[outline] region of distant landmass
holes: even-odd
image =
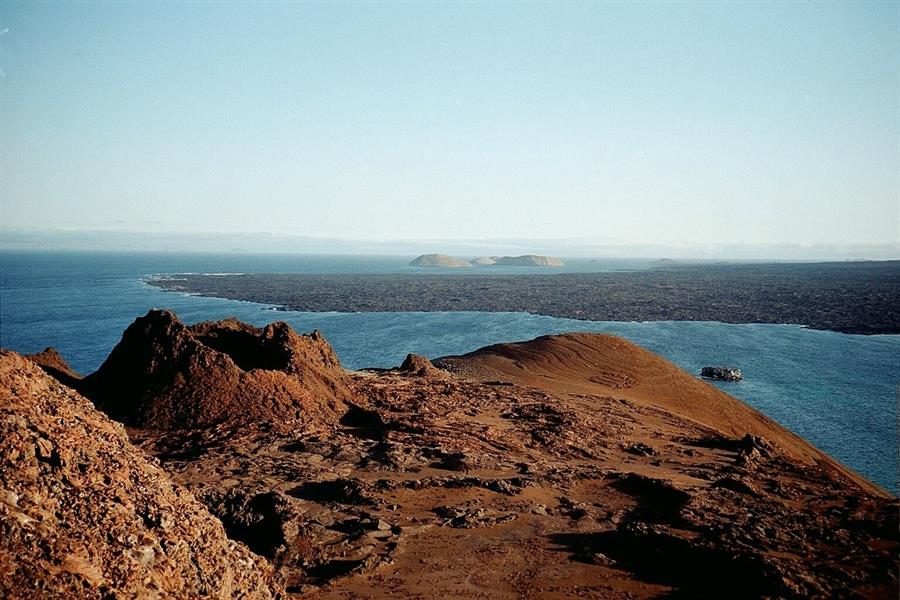
[[[410,262],[410,266],[423,267],[465,268],[474,266],[469,261],[443,254],[424,254],[416,258]]]
[[[427,267],[462,268],[476,266],[526,266],[549,267],[562,267],[565,263],[560,259],[555,257],[535,255],[478,257],[470,261],[442,254],[424,254],[410,262],[410,266]]]
[[[551,267],[561,267],[566,264],[560,259],[555,257],[536,255],[520,255],[522,256],[482,257],[474,259],[471,263],[477,266],[490,266],[494,265],[505,266],[528,266]]]
[[[604,321],[720,321],[728,323],[786,323],[855,334],[900,334],[900,315],[895,298],[900,297],[900,261],[799,264],[689,265],[679,263],[645,271],[588,273],[492,273],[489,267],[464,276],[453,274],[272,274],[218,275],[181,274],[147,278],[148,283],[166,290],[277,305],[288,310],[356,312],[461,311],[522,312],[558,317]]]

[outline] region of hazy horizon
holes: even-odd
[[[102,243],[111,247],[227,245],[229,236],[250,239],[255,248],[310,248],[298,239],[331,240],[331,246],[411,248],[439,252],[515,239],[514,247],[565,254],[556,248],[676,256],[679,252],[751,258],[898,258],[900,243],[900,2],[815,3],[384,4],[97,4],[0,4],[0,247]]]
[[[525,239],[512,238],[383,240],[352,238],[334,238],[267,233],[237,233],[207,232],[203,234],[159,231],[155,232],[126,230],[64,231],[31,231],[0,228],[0,251],[50,250],[55,251],[84,251],[193,252],[326,255],[333,254],[354,255],[411,256],[428,253],[440,253],[472,258],[478,256],[536,254],[552,255],[567,258],[625,259],[672,259],[778,261],[900,260],[900,244],[866,244],[844,245],[814,244],[772,245],[721,243],[658,243],[636,244],[613,238]]]

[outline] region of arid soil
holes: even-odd
[[[557,274],[549,275],[401,275],[283,275],[261,274],[231,275],[174,275],[147,281],[166,290],[273,304],[290,310],[355,312],[370,311],[510,311],[589,320],[632,321],[687,320],[720,321],[730,323],[787,323],[805,325],[812,328],[864,334],[900,333],[900,261],[799,264],[689,265],[630,272]]]
[[[316,395],[295,398],[290,419],[273,396],[247,395],[238,409],[228,397],[214,424],[162,420],[165,427],[149,428],[138,418],[127,431],[133,444],[158,460],[170,479],[154,485],[176,490],[183,486],[220,520],[229,536],[272,565],[276,584],[305,598],[644,598],[661,597],[898,597],[898,500],[743,404],[633,344],[611,336],[577,334],[490,347],[466,356],[431,361],[411,354],[399,369],[343,373],[325,404],[346,407],[343,413],[321,410]],[[245,363],[232,345],[208,344],[203,331],[227,329],[247,332],[246,343],[269,339],[266,333],[231,321],[188,330],[204,351],[179,355],[171,346],[187,343],[175,315],[150,313],[144,320],[169,323],[163,335],[154,336],[153,365],[166,365],[172,355],[207,361],[206,380],[229,379],[232,366],[269,382],[276,372],[301,384],[308,378],[282,363],[265,367]],[[162,370],[144,381],[154,392],[122,394],[120,403],[171,405],[171,390],[191,384]],[[33,579],[53,578],[54,569],[34,558],[20,566],[7,557],[0,566],[16,576],[10,596],[25,586],[23,570]],[[86,523],[64,513],[52,547],[68,545]],[[16,401],[3,410],[25,423],[43,423],[44,414]],[[47,469],[28,481],[34,489],[54,482]],[[115,352],[140,352],[129,335]],[[320,375],[322,352],[306,357]],[[79,395],[58,386],[77,405],[88,411]],[[35,441],[26,450],[39,457],[46,451]],[[3,452],[18,472],[26,463]],[[77,492],[89,496],[97,483],[84,484]],[[0,511],[2,528],[14,519]],[[47,377],[31,367],[28,378]],[[24,383],[1,381],[13,391]],[[114,486],[126,484],[113,469]],[[50,392],[40,387],[29,402]],[[296,334],[281,337],[291,348]]]

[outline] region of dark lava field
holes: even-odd
[[[271,304],[287,310],[357,312],[455,311],[522,312],[567,318],[604,321],[700,320],[733,323],[785,323],[806,325],[811,328],[861,334],[900,334],[900,261],[871,262],[686,265],[627,272],[490,275],[476,274],[300,274],[174,275],[149,279],[148,283],[167,290]]]

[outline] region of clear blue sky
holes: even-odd
[[[521,238],[603,237],[631,242],[898,243],[900,188],[900,2],[796,3],[288,4],[22,4],[0,2],[0,186],[3,227],[251,232],[381,239],[510,237]]]

